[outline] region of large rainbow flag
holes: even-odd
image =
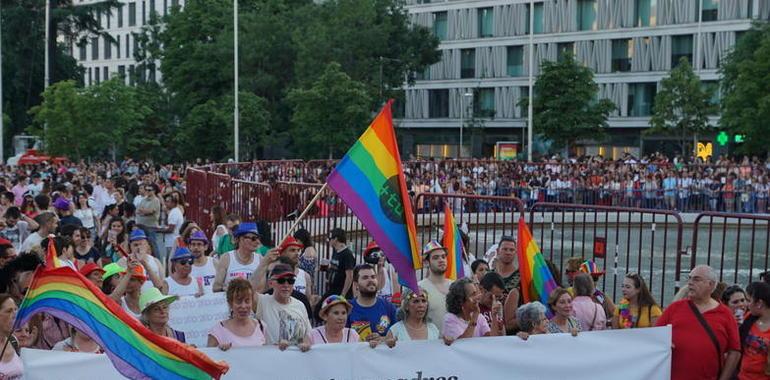
[[[67,266],[51,269],[41,267],[37,269],[27,294],[18,311],[15,328],[25,324],[35,313],[44,312],[63,320],[95,340],[104,350],[117,370],[123,375],[131,379],[218,379],[229,369],[225,362],[215,362],[204,354],[175,340],[155,334],[126,312],[115,302],[104,294],[82,275]]]
[[[401,283],[419,293],[415,269],[422,267],[416,237],[416,228],[393,126],[391,109],[392,99],[383,108],[367,129],[354,144],[327,178],[327,183],[340,197],[354,213],[381,248],[396,270]]]
[[[447,251],[447,268],[445,273],[445,277],[452,280],[465,277],[463,265],[463,261],[464,247],[458,226],[448,203],[445,204],[444,233],[442,244]]]
[[[545,305],[548,305],[548,298],[550,294],[557,286],[552,274],[546,263],[544,258],[523,217],[520,217],[518,225],[518,246],[517,252],[519,260],[519,266],[522,294],[524,302],[539,301]]]

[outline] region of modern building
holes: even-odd
[[[463,128],[463,156],[492,156],[497,142],[519,143],[526,141],[527,109],[519,106],[521,99],[529,95],[530,72],[529,61],[531,53],[534,64],[532,75],[537,77],[542,60],[557,60],[561,51],[572,52],[578,60],[594,71],[600,97],[611,99],[618,107],[609,120],[611,138],[606,142],[584,141],[577,154],[601,154],[607,157],[618,157],[625,152],[636,154],[651,149],[654,139],[640,133],[648,127],[653,103],[661,81],[682,57],[687,57],[695,67],[705,86],[717,86],[719,65],[744,31],[750,28],[754,20],[770,20],[770,0],[458,0],[454,1],[408,0],[407,6],[412,22],[429,28],[440,40],[441,60],[423,73],[417,73],[415,84],[406,86],[402,108],[397,111],[399,132],[404,155],[456,157]],[[530,6],[535,20],[530,27]]]
[[[87,36],[83,42],[76,41],[70,48],[71,54],[84,69],[82,81],[86,86],[99,83],[116,75],[124,76],[127,84],[132,84],[138,80],[160,81],[161,75],[158,62],[139,68],[134,55],[138,45],[137,36],[141,35],[143,27],[147,26],[151,19],[153,12],[158,16],[165,16],[175,7],[184,5],[184,0],[118,0],[123,5],[107,13],[103,13],[96,16],[105,32],[112,36],[112,41],[107,36]],[[75,5],[97,3],[102,0],[78,0]]]

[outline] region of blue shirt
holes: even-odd
[[[665,191],[666,195],[672,196],[675,195],[677,187],[677,179],[674,177],[666,177],[663,181],[663,187]]]
[[[396,309],[392,304],[377,296],[377,302],[369,307],[364,307],[358,304],[357,299],[352,300],[352,309],[348,317],[347,327],[353,328],[359,335],[362,341],[365,341],[367,336],[373,333],[377,333],[381,336],[386,336],[390,326],[396,323]]]

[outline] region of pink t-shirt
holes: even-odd
[[[261,346],[265,344],[265,336],[263,330],[262,323],[256,319],[257,325],[251,336],[245,337],[239,336],[223,326],[224,321],[219,322],[207,333],[217,339],[218,343],[220,344],[232,343],[232,348],[241,347],[248,347]]]
[[[468,327],[468,323],[452,313],[446,313],[444,317],[443,326],[443,335],[449,337],[456,338],[462,335]],[[477,324],[474,331],[473,337],[480,337],[490,332],[491,330],[486,320],[480,313],[477,318]]]
[[[328,336],[326,332],[325,326],[319,326],[311,331],[310,335],[311,341],[313,345],[320,344],[324,344],[331,343],[328,340]],[[360,338],[356,331],[350,328],[343,328],[343,334],[341,343],[354,343],[359,342]]]
[[[581,327],[581,331],[585,332],[590,331],[602,330],[606,329],[607,318],[603,307],[595,302],[590,297],[584,296],[576,296],[572,302],[572,314],[580,323]]]

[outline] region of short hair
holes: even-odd
[[[52,212],[42,212],[35,218],[38,223],[38,224],[43,225],[48,223],[56,217],[56,215]]]
[[[505,285],[503,279],[501,275],[495,272],[488,272],[481,278],[480,282],[480,286],[486,290],[491,291],[495,286],[503,290],[505,289]]]
[[[11,202],[13,202],[15,199],[15,195],[13,192],[9,191],[5,191],[1,194]]]
[[[519,327],[522,331],[529,333],[533,331],[535,326],[540,323],[541,319],[545,317],[546,307],[541,303],[537,301],[532,301],[534,302],[527,303],[519,307],[516,311],[516,316]]]
[[[565,289],[561,287],[557,287],[557,288],[553,290],[550,294],[548,298],[548,305],[552,311],[554,307],[558,301],[558,299],[562,297],[564,294],[568,294],[569,296],[569,292]]]
[[[489,268],[489,265],[487,261],[483,259],[475,259],[471,264],[471,269],[473,273],[475,273],[479,266],[483,264],[488,266]]]
[[[340,228],[335,228],[330,231],[329,237],[335,239],[341,243],[347,243],[346,235],[346,231],[344,229]]]
[[[34,197],[34,202],[38,207],[41,210],[47,210],[50,206],[51,198],[44,194],[40,194]]]
[[[312,239],[310,233],[307,229],[301,228],[294,232],[293,237],[295,238],[302,243],[305,248],[312,246],[313,246]]]
[[[575,276],[573,284],[576,296],[592,296],[595,289],[594,285],[593,280],[590,275],[582,272]]]
[[[355,267],[353,271],[353,281],[356,282],[358,281],[360,271],[365,270],[370,270],[375,271],[375,267],[369,264],[365,263]]]
[[[511,242],[515,244],[517,243],[514,237],[509,235],[503,235],[500,239],[498,243],[498,247],[502,245],[502,243],[507,242]]]
[[[453,314],[458,315],[462,313],[462,305],[468,297],[468,294],[466,289],[466,285],[473,284],[472,280],[468,278],[462,278],[452,283],[446,296],[446,307],[447,311]]]
[[[15,206],[10,206],[6,211],[4,215],[6,219],[10,218],[17,219],[21,219],[21,212],[19,208]]]
[[[699,265],[692,269],[694,270],[699,268],[703,268],[705,270],[705,274],[706,278],[716,283],[719,282],[718,277],[715,270],[711,267],[707,265]]]
[[[232,304],[236,298],[241,298],[247,295],[247,292],[249,297],[253,297],[254,292],[250,282],[248,280],[241,278],[236,278],[231,280],[228,284],[226,292],[226,299],[228,304]]]
[[[167,194],[162,198],[166,201],[171,201],[176,205],[178,205],[180,203],[177,197],[175,197],[173,193],[168,193],[170,194]]]

